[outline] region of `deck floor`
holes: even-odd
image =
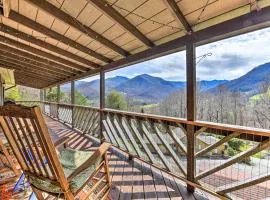
[[[158,169],[148,164],[137,159],[129,160],[127,155],[123,152],[114,148],[108,153],[109,161],[109,165],[113,183],[113,187],[110,193],[111,200],[145,199],[173,199],[196,200],[217,199],[206,192],[197,191],[193,193],[189,193],[186,188],[185,183]],[[67,136],[71,137],[73,139],[68,144],[73,148],[84,150],[88,150],[97,148],[97,144],[88,137],[73,131],[63,124],[46,116],[47,126],[60,137]],[[20,195],[19,199],[27,199],[29,198],[24,198]]]

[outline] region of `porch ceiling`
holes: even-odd
[[[184,41],[177,47],[165,47],[174,41],[185,40],[193,36],[201,41],[205,39],[198,34],[221,23],[261,10],[257,13],[269,12],[270,0],[253,1],[243,0],[228,0],[224,1],[218,0],[138,0],[134,1],[128,0],[11,0],[4,0],[4,10],[0,20],[0,66],[8,68],[15,69],[15,77],[18,84],[24,85],[36,88],[42,88],[59,83],[97,73],[102,69],[110,70],[156,56],[167,51],[179,49],[184,46]],[[245,24],[242,28],[258,23],[264,22],[264,20],[250,20],[250,24]],[[222,35],[220,29],[217,34]]]

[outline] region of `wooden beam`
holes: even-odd
[[[252,12],[230,20],[224,22],[207,28],[200,31],[194,32],[190,35],[186,35],[158,46],[153,47],[149,49],[129,56],[123,59],[118,60],[112,63],[106,65],[102,68],[106,72],[117,69],[149,60],[158,57],[177,52],[185,49],[186,41],[191,37],[193,37],[195,43],[199,43],[200,45],[234,36],[253,31],[270,26],[270,5],[269,7],[263,8],[258,12]],[[63,83],[82,78],[99,73],[101,70],[94,70],[77,75],[69,79],[66,79],[60,82]]]
[[[31,72],[19,70],[14,69],[16,70],[13,72],[17,74],[25,77],[25,79],[29,79],[29,77],[33,77],[35,79],[39,81],[41,81],[45,83],[48,82],[52,82],[56,80],[54,79],[49,79],[43,76],[43,78],[41,75]]]
[[[10,12],[11,8],[10,0],[3,0],[3,13],[5,17],[8,17]]]
[[[175,1],[176,0],[163,0],[167,7],[170,11],[174,17],[179,23],[179,24],[184,26],[185,30],[189,33],[193,32],[192,31],[192,28],[183,14]]]
[[[77,64],[67,60],[54,55],[27,45],[13,40],[5,37],[4,36],[0,36],[0,41],[4,43],[15,47],[29,52],[39,56],[44,57],[51,60],[67,66],[68,67],[84,72],[89,70],[90,69],[82,65]]]
[[[101,108],[100,117],[100,140],[103,141],[105,140],[105,138],[103,134],[104,129],[103,126],[104,114],[102,110],[105,108],[105,75],[104,71],[101,71],[100,74],[100,89],[99,87],[100,91],[100,110]]]
[[[109,3],[103,0],[86,0],[90,3],[99,9],[104,14],[110,18],[116,23],[118,24],[126,30],[132,35],[134,36],[140,41],[144,44],[149,47],[151,47],[155,46],[153,42],[150,40],[142,33],[132,24],[123,16],[110,5],[109,4]]]
[[[34,88],[41,88],[45,86],[47,86],[45,85],[51,82],[44,82],[38,79],[37,78],[30,75],[26,77],[27,76],[23,76],[19,74],[14,73],[16,74],[14,74],[15,78],[16,81],[15,81],[17,85],[23,85]]]
[[[23,66],[34,69],[34,70],[39,71],[46,74],[47,73],[51,75],[53,77],[57,77],[61,78],[68,77],[68,75],[67,74],[63,74],[50,69],[47,69],[38,65],[36,65],[32,63],[30,63],[24,58],[17,57],[13,55],[14,56],[10,56],[5,54],[1,54],[0,57],[3,60],[5,60],[11,63]]]
[[[42,69],[49,70],[56,73],[61,75],[70,76],[74,75],[74,73],[68,72],[64,70],[57,68],[52,67],[47,65],[28,58],[26,57],[20,56],[22,55],[12,54],[15,52],[11,51],[6,51],[6,48],[1,49],[2,45],[0,43],[0,55],[3,56],[13,59],[17,59],[19,62],[23,62],[27,64],[35,65],[35,67],[42,70]],[[3,46],[5,46],[4,44]],[[11,52],[13,53],[10,53]]]
[[[96,66],[97,64],[93,62],[82,57],[76,55],[70,52],[58,47],[46,42],[45,42],[23,32],[17,30],[13,28],[3,24],[0,24],[0,31],[8,34],[26,41],[41,47],[53,52],[61,55],[71,59],[75,60],[88,66]]]
[[[9,69],[13,69],[13,70],[17,71],[26,75],[27,78],[29,76],[27,75],[32,75],[38,78],[39,79],[41,79],[45,81],[46,79],[49,82],[54,82],[59,81],[59,78],[51,77],[50,75],[46,74],[42,74],[33,70],[23,67],[19,65],[15,65],[12,63],[0,59],[0,65],[4,67],[5,68]]]
[[[60,81],[59,80],[63,79],[63,76],[56,75],[53,73],[49,71],[37,70],[33,66],[19,62],[17,60],[0,56],[1,63],[2,62],[6,62],[10,64],[10,66],[16,66],[18,70],[18,67],[22,68],[26,71],[31,71],[33,74],[34,72],[40,75],[40,77],[41,77],[45,78],[49,80],[49,79],[53,80],[52,79],[56,81],[56,80]]]
[[[25,52],[18,49],[14,48],[10,46],[5,45],[1,43],[0,42],[0,47],[1,51],[15,55],[30,59],[34,61],[39,62],[39,63],[47,65],[48,69],[50,69],[50,68],[58,70],[67,72],[72,74],[73,75],[79,73],[80,71],[75,70],[71,68],[67,67],[66,66],[52,61],[47,59],[45,59],[41,57],[36,56],[30,53]]]
[[[46,77],[39,74],[37,74],[33,72],[22,71],[20,70],[15,69],[15,73],[19,74],[20,75],[25,76],[26,79],[30,77],[30,76],[32,77],[36,77],[34,78],[42,81],[47,82],[55,81],[55,79],[51,79],[47,78]]]
[[[48,13],[53,16],[59,19],[69,25],[75,28],[89,36],[91,38],[99,42],[105,46],[109,48],[123,56],[125,56],[129,55],[129,53],[112,42],[96,32],[90,28],[84,25],[80,22],[71,16],[59,9],[53,5],[45,1],[41,0],[26,0],[29,2]],[[101,57],[99,59],[104,61],[107,62],[111,62],[111,60],[100,55],[98,56],[97,55],[93,57]],[[83,46],[78,49],[84,52],[91,51],[93,50],[88,49],[88,47],[86,51],[83,50],[87,47]]]

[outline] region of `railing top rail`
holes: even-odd
[[[181,118],[163,116],[150,114],[142,113],[137,113],[122,111],[110,109],[103,109],[104,112],[109,112],[117,114],[124,115],[132,117],[136,117],[149,119],[166,121],[191,125],[216,129],[228,131],[243,133],[255,135],[265,136],[270,137],[270,130],[257,128],[248,127],[236,125],[224,124],[212,122],[200,121],[199,120],[193,121],[189,121],[185,119]]]
[[[46,101],[42,101],[41,103],[45,103],[57,105],[67,106],[74,107],[72,106],[77,107],[90,109],[101,110],[97,107],[87,106],[72,104],[62,103],[50,102]]]
[[[133,117],[143,118],[148,119],[161,120],[172,122],[179,123],[187,123],[187,120],[183,118],[172,117],[157,115],[145,113],[140,113],[124,111],[119,110],[109,109],[105,108],[107,109],[102,109],[103,112],[108,112],[117,114],[122,115]]]
[[[193,121],[189,121],[185,119],[181,118],[164,116],[150,114],[144,113],[139,113],[123,111],[104,108],[106,109],[100,109],[96,107],[92,107],[86,106],[67,104],[61,103],[57,105],[59,105],[80,107],[81,108],[94,109],[103,112],[112,113],[120,115],[128,116],[132,118],[135,117],[139,118],[144,119],[159,121],[164,121],[173,123],[177,123],[191,125],[201,127],[205,127],[220,130],[236,132],[253,135],[270,137],[270,130],[257,128],[248,127],[236,125],[224,124],[212,122],[200,121],[199,120]],[[50,102],[44,101],[41,103],[58,104],[54,102]],[[28,102],[26,101],[17,101],[20,102]],[[35,101],[27,101],[30,102],[37,102]]]

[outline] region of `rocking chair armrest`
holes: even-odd
[[[97,160],[104,156],[107,151],[111,146],[112,145],[106,142],[105,142],[103,143],[102,143],[100,147],[96,150],[92,156],[87,160],[71,174],[69,175],[68,180],[70,180],[77,176],[79,174],[90,166],[94,164],[96,161]]]
[[[55,148],[58,148],[60,145],[65,144],[71,140],[73,138],[69,137],[65,136],[66,137],[61,137],[60,139],[55,142],[54,143]]]

